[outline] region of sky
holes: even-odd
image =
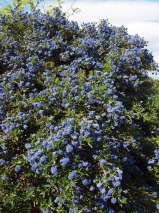
[[[111,25],[118,26],[124,25],[127,29],[129,34],[133,35],[137,34],[144,39],[149,42],[146,48],[154,55],[154,59],[159,66],[159,0],[61,0],[65,3],[62,4],[62,9],[65,13],[70,9],[71,5],[74,8],[80,8],[82,11],[67,18],[71,21],[76,21],[80,24],[90,22],[98,22],[102,19],[108,19],[108,21]],[[49,5],[53,5],[54,0],[44,0],[39,4],[38,8],[43,12]],[[5,4],[11,3],[11,0],[5,0]],[[4,5],[3,0],[0,0],[0,6]],[[159,74],[152,77],[159,79]]]

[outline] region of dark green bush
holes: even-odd
[[[19,11],[11,11],[11,15],[6,15],[6,23],[2,26],[3,30],[0,36],[0,165],[0,201],[1,211],[7,213],[12,212],[16,213],[65,212],[70,213],[79,212],[122,212],[156,212],[159,207],[158,195],[159,133],[159,99],[158,82],[148,77],[146,70],[155,69],[153,57],[145,47],[146,42],[138,36],[130,36],[125,28],[112,26],[106,20],[102,20],[98,25],[91,23],[80,26],[75,22],[69,22],[60,10],[56,9],[53,15],[40,13],[40,11],[34,11],[30,14]]]

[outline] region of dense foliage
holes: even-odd
[[[158,82],[148,77],[146,70],[156,69],[152,54],[145,48],[146,42],[137,35],[131,37],[125,28],[112,26],[104,19],[98,24],[88,23],[80,26],[75,22],[69,22],[61,11],[56,9],[53,15],[45,14],[35,10],[31,13],[25,13],[21,11],[13,11],[7,16],[0,35],[0,95],[0,204],[2,212],[27,213],[54,212],[68,213],[81,212],[108,213],[119,212],[156,212],[159,207],[158,193],[159,189],[159,173],[158,169],[159,161],[159,99]]]

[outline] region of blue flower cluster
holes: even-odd
[[[30,212],[128,212],[156,212],[157,193],[158,185],[151,170],[157,167],[159,160],[158,144],[153,139],[157,138],[159,125],[157,121],[159,115],[156,110],[150,124],[148,118],[152,111],[148,104],[154,91],[152,81],[147,75],[146,70],[155,68],[155,63],[151,54],[145,47],[146,42],[137,35],[131,37],[125,28],[112,26],[105,20],[101,20],[99,24],[87,23],[80,26],[75,22],[69,22],[59,8],[54,10],[54,15],[44,14],[39,11],[33,11],[31,14],[13,10],[11,15],[6,16],[6,24],[3,28],[3,33],[0,42],[0,88],[0,156],[1,180],[5,199],[1,201],[5,208],[5,202],[9,183],[18,184],[15,193],[24,201],[16,204],[22,207],[29,204]],[[44,191],[39,193],[40,188]]]

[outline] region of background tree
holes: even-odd
[[[23,11],[24,11],[24,8],[29,5],[30,7],[30,11],[32,11],[38,7],[40,3],[44,1],[45,0],[36,0],[38,1],[32,0],[13,0],[11,3],[6,6],[0,6],[1,8],[0,13],[3,14],[7,14],[11,12],[12,10],[16,10],[19,9]],[[49,12],[50,14],[54,14],[53,13],[55,9],[63,8],[61,7],[64,2],[61,0],[53,0],[53,5],[49,5],[48,8],[49,9],[44,9],[44,13]],[[72,7],[74,3],[73,3],[67,12],[65,13],[67,17],[68,17],[74,14],[75,13],[81,12],[81,9],[77,8],[74,8]]]

